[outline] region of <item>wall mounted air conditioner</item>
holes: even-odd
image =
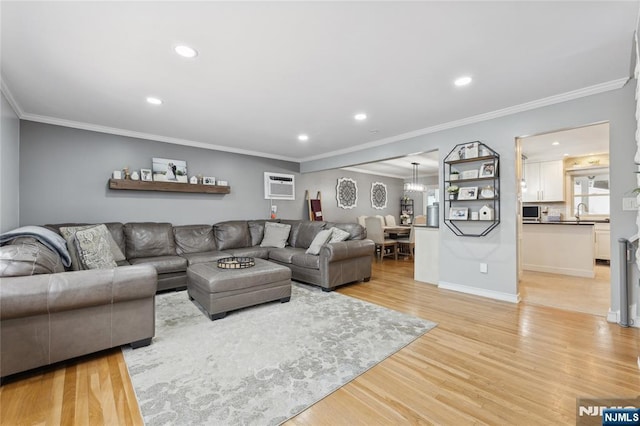
[[[295,176],[290,174],[283,174],[279,173],[265,172],[264,177],[265,199],[284,200],[295,200]]]

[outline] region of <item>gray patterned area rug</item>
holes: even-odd
[[[435,323],[394,311],[333,292],[324,294],[319,288],[294,283],[290,303],[269,303],[233,312],[223,319],[211,322],[196,305],[188,299],[186,291],[157,295],[156,300],[156,335],[151,346],[135,349],[123,349],[125,358],[145,423],[149,425],[277,425],[296,415],[435,327]]]

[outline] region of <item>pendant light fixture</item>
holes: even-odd
[[[418,169],[419,163],[415,162],[412,162],[412,178],[410,183],[404,183],[404,191],[411,192],[421,192],[425,190],[424,186],[418,182]]]

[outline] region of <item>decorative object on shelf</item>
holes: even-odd
[[[219,180],[217,183],[218,186],[228,186],[228,181],[223,180]]]
[[[479,216],[480,220],[490,221],[494,220],[494,210],[491,206],[487,205],[484,205],[479,211]]]
[[[161,158],[152,158],[153,181],[158,181],[186,183],[188,182],[187,167],[186,161]]]
[[[460,173],[457,171],[454,170],[450,172],[449,179],[450,181],[454,181],[459,179]]]
[[[479,174],[479,171],[475,169],[471,170],[466,170],[461,173],[461,179],[465,180],[466,179],[477,179]]]
[[[123,168],[122,173],[124,175],[124,179],[130,179],[130,172],[128,167],[124,167],[126,168]]]
[[[478,187],[460,187],[458,193],[458,200],[473,200],[477,199],[478,193]]]
[[[373,182],[371,188],[371,201],[373,209],[385,209],[387,206],[387,188],[385,184],[381,182]]]
[[[488,162],[482,163],[480,168],[479,175],[481,178],[494,177],[495,176],[495,172],[497,165],[497,160],[496,160]]]
[[[152,181],[153,179],[152,174],[152,170],[150,169],[141,169],[140,172],[142,181]]]
[[[442,173],[443,185],[447,190],[449,197],[443,201],[448,205],[449,216],[444,221],[446,226],[457,236],[480,237],[485,236],[500,224],[500,203],[498,194],[500,185],[499,172],[499,154],[486,145],[478,141],[458,144],[444,157],[443,164],[444,169]],[[455,172],[461,173],[457,180],[461,182],[473,181],[475,186],[459,187],[452,179],[446,180]]]
[[[468,218],[468,208],[466,207],[451,207],[450,209],[449,216],[449,220],[467,220]]]
[[[198,184],[199,182],[198,177],[196,176],[192,176],[189,181],[191,185],[192,184]]]
[[[115,179],[122,179],[123,176],[122,171],[118,170],[114,170],[112,174],[112,178]]]
[[[133,171],[131,174],[131,180],[138,181],[136,180],[140,180],[140,176],[138,172],[137,171]]]
[[[205,176],[204,178],[203,176],[203,184],[206,185],[216,185],[216,181],[215,177],[209,177]]]
[[[336,195],[338,207],[345,209],[351,209],[356,207],[357,203],[357,194],[358,190],[356,181],[352,179],[348,178],[338,178],[338,181],[336,189]]]
[[[410,182],[404,184],[404,191],[411,192],[421,192],[425,191],[424,185],[420,184],[418,180],[418,169],[419,163],[415,162],[412,162],[412,178]]]
[[[464,158],[464,159],[468,159],[477,158],[478,156],[478,147],[479,143],[477,142],[472,142],[465,145]]]
[[[218,268],[225,269],[243,269],[255,266],[255,262],[254,258],[250,257],[225,257],[227,258],[222,258],[217,261]]]
[[[400,215],[400,220],[402,225],[405,225],[410,223],[411,216],[407,213],[405,212]]]
[[[492,199],[496,197],[497,195],[493,186],[489,185],[482,188],[481,188],[480,192],[479,197],[483,199]]]

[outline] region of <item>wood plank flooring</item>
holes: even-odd
[[[466,424],[525,425],[574,424],[576,397],[634,397],[640,394],[640,373],[636,362],[640,351],[640,330],[607,323],[603,317],[525,303],[517,305],[443,290],[413,280],[413,263],[409,260],[376,262],[372,281],[341,287],[338,292],[440,323],[437,327],[359,377],[289,421],[286,425]],[[137,425],[142,423],[123,359],[119,349],[102,353],[11,381],[0,387],[0,425],[86,425]]]

